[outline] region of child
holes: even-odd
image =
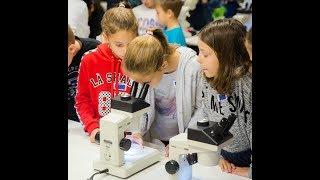
[[[162,28],[162,27],[158,20],[157,20],[155,7],[154,0],[142,0],[143,4],[140,5],[134,8],[133,7],[133,11],[139,24],[139,31],[138,29],[139,35],[141,35],[145,34],[148,29],[153,28]]]
[[[105,12],[102,6],[101,5],[101,1],[99,0],[83,0],[87,5],[89,13],[89,17],[88,24],[90,28],[90,31],[89,38],[94,38],[94,39],[101,34],[102,30],[101,25],[102,18]]]
[[[75,98],[77,83],[78,75],[78,71],[82,56],[84,55],[84,53],[92,49],[95,49],[100,43],[100,42],[94,39],[86,38],[79,38],[75,36],[74,35],[69,25],[68,26],[68,119],[76,121],[80,121],[79,120],[74,107],[75,103],[74,97]]]
[[[222,19],[210,23],[203,28],[199,34],[199,42],[198,46],[200,51],[198,60],[205,77],[203,80],[203,87],[204,99],[203,114],[205,118],[212,121],[219,122],[222,118],[226,118],[231,114],[235,114],[237,118],[230,130],[233,135],[233,140],[230,145],[221,150],[221,158],[219,165],[223,171],[240,175],[248,176],[249,167],[251,163],[251,155],[252,109],[252,78],[249,70],[251,65],[250,58],[245,46],[246,27],[240,22],[234,19]]]
[[[121,65],[128,43],[137,36],[138,26],[134,15],[131,9],[126,9],[124,3],[119,3],[119,6],[107,10],[103,17],[103,19],[101,23],[103,31],[103,35],[106,42],[100,45],[94,50],[83,57],[80,67],[76,99],[76,109],[80,120],[84,125],[84,130],[89,134],[91,142],[95,142],[95,136],[99,129],[99,119],[110,112],[111,98],[121,92],[129,93],[131,88],[130,79],[122,72]]]
[[[156,29],[147,32],[147,34],[136,38],[130,43],[127,49],[123,66],[123,70],[134,80],[140,83],[148,83],[151,87],[148,92],[146,99],[150,104],[150,111],[141,124],[141,132],[144,136],[144,140],[153,141],[156,139],[161,140],[166,147],[166,157],[168,154],[168,147],[169,139],[174,136],[185,131],[189,124],[196,115],[197,108],[201,106],[201,89],[198,85],[200,78],[200,68],[195,51],[186,47],[179,47],[168,44],[165,37],[160,29]]]
[[[169,43],[177,44],[181,46],[186,46],[186,43],[182,28],[179,24],[178,19],[183,3],[181,0],[157,0],[156,5],[157,16],[159,20],[162,25],[166,26],[165,29],[164,33]]]

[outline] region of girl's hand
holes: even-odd
[[[248,177],[249,167],[236,167],[235,170],[232,171],[232,174],[234,174],[245,177]]]
[[[132,133],[132,135],[127,135],[126,138],[130,139],[132,141],[137,143],[142,146],[143,146],[143,142],[142,135],[140,133],[136,132]]]
[[[99,128],[95,129],[91,132],[91,133],[89,137],[91,143],[95,143],[95,135],[99,132]]]
[[[236,168],[237,167],[233,164],[222,158],[220,158],[219,165],[222,171],[225,172],[232,173]]]
[[[164,156],[167,157],[169,156],[169,143],[166,147],[165,145],[164,152]]]

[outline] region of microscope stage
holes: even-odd
[[[128,151],[124,153],[124,157],[125,163],[123,166],[119,167],[113,166],[103,161],[95,161],[93,165],[94,169],[97,170],[103,170],[107,168],[108,168],[110,176],[111,175],[113,175],[122,178],[126,178],[157,162],[161,160],[161,156],[159,151],[155,149],[145,146],[142,148],[137,145],[132,144],[135,145],[131,147]]]

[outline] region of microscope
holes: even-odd
[[[181,133],[173,137],[169,141],[169,157],[170,161],[165,164],[165,168],[171,180],[186,179],[192,179],[192,165],[196,163],[206,166],[213,166],[218,165],[220,156],[221,149],[231,143],[233,135],[229,131],[234,122],[236,118],[236,115],[232,114],[228,118],[224,118],[219,122],[214,122],[204,119],[197,121],[197,123],[191,126],[187,129],[187,133]]]
[[[102,171],[107,169],[109,175],[110,174],[122,178],[126,178],[139,171],[161,160],[160,152],[158,150],[145,146],[141,149],[142,151],[130,157],[124,153],[131,148],[132,142],[125,136],[132,133],[127,131],[129,128],[138,130],[140,122],[140,117],[148,111],[150,104],[146,103],[144,100],[148,91],[149,86],[148,84],[144,84],[137,99],[136,96],[138,86],[138,82],[133,82],[130,94],[124,94],[114,97],[111,101],[111,112],[102,118],[100,120],[100,132],[96,138],[99,142],[100,150],[100,160],[92,162],[94,170]]]

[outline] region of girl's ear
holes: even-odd
[[[170,18],[175,18],[174,12],[170,9],[169,8],[166,12],[167,16]]]
[[[76,45],[74,44],[70,44],[68,48],[68,51],[73,55],[77,54],[76,53]]]

